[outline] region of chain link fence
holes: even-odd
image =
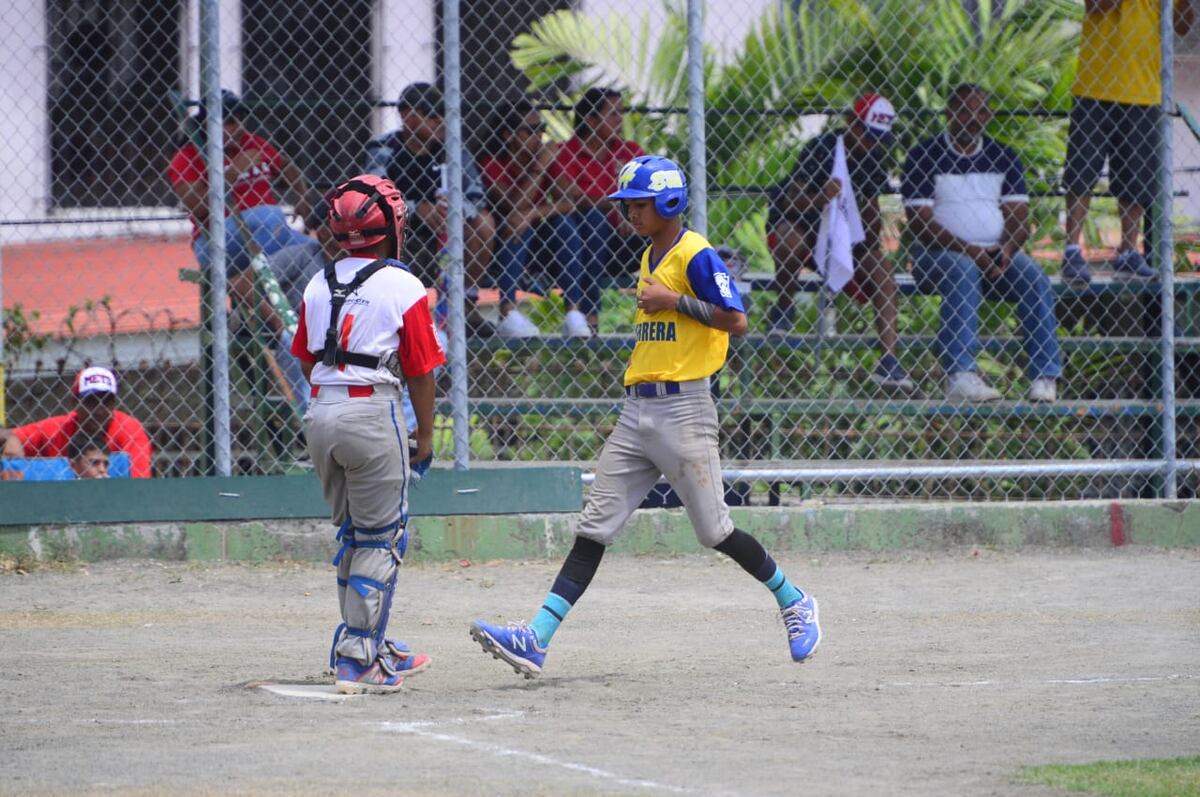
[[[715,380],[731,495],[764,503],[819,496],[996,500],[1192,494],[1191,461],[1200,459],[1200,331],[1196,330],[1200,223],[1200,29],[1196,0],[930,0],[664,2],[537,0],[484,3],[242,0],[17,0],[0,13],[6,38],[1,95],[9,111],[0,148],[0,273],[4,307],[2,424],[33,447],[30,423],[87,409],[71,388],[84,366],[107,367],[118,377],[116,408],[138,419],[151,442],[153,476],[205,475],[227,464],[232,473],[298,473],[306,468],[301,419],[308,390],[286,350],[304,282],[335,253],[321,224],[321,195],[363,170],[391,176],[411,205],[406,258],[427,285],[453,361],[440,375],[437,458],[463,466],[555,461],[592,466],[622,404],[641,244],[607,195],[623,162],[644,151],[677,159],[693,181],[689,223],[720,249],[746,302],[750,327]],[[222,105],[225,194],[210,198],[204,98],[227,89]],[[225,289],[210,265],[207,220],[227,211]],[[213,316],[226,306],[228,346],[213,347]],[[62,423],[56,438],[30,454],[67,453]],[[836,215],[858,241],[843,244],[828,228]]]

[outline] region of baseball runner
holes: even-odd
[[[330,656],[338,693],[391,692],[400,689],[404,678],[429,667],[429,656],[412,653],[405,643],[385,637],[398,571],[406,548],[407,490],[410,480],[423,474],[431,463],[435,385],[433,370],[446,360],[434,331],[425,288],[398,258],[403,246],[407,205],[392,181],[364,174],[341,185],[330,194],[328,220],[335,239],[349,254],[313,276],[307,285],[292,349],[313,388],[306,423],[308,449],[342,545],[335,559],[342,622],[335,632]],[[417,417],[416,446],[411,462],[400,399],[405,382]]]
[[[684,173],[674,162],[659,156],[640,156],[624,166],[619,174],[617,191],[609,197],[620,201],[631,225],[651,243],[642,255],[635,321],[636,341],[624,379],[626,398],[621,415],[600,456],[595,481],[578,525],[575,542],[540,609],[531,622],[496,626],[477,620],[471,624],[470,635],[487,651],[530,679],[541,673],[549,643],[560,624],[586,590],[607,548],[662,473],[681,497],[700,543],[726,554],[770,589],[780,606],[794,662],[805,662],[820,642],[817,601],[791,584],[759,542],[734,526],[724,499],[718,448],[719,424],[708,380],[725,362],[730,334],[744,335],[747,325],[743,304],[724,264],[706,239],[682,226],[688,195]]]

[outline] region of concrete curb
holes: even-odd
[[[1162,547],[1200,547],[1200,502],[1129,501],[1121,503],[1107,502],[956,504],[805,505],[793,508],[738,508],[731,510],[736,524],[759,538],[771,550],[803,552],[933,550],[965,545],[1012,549],[1030,545],[1097,548],[1128,544]],[[329,560],[336,548],[329,523],[315,520],[260,521],[9,527],[0,529],[0,554],[23,560],[69,560],[94,561],[122,558],[191,561]],[[424,561],[551,558],[563,555],[570,545],[578,514],[523,514],[519,515],[422,517],[414,520],[409,556]],[[636,512],[613,550],[633,553],[670,555],[700,550],[683,510],[651,510]]]

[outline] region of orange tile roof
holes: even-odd
[[[5,308],[20,304],[26,313],[35,310],[41,315],[33,324],[33,332],[47,334],[67,334],[72,326],[72,310],[109,297],[108,310],[100,307],[88,312],[78,309],[73,315],[74,328],[79,335],[147,332],[172,329],[193,328],[199,325],[199,285],[179,280],[179,268],[196,266],[187,237],[59,241],[5,246],[0,252]]]

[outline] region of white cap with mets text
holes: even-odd
[[[114,397],[117,393],[117,379],[114,373],[105,367],[86,367],[77,374],[72,390],[73,395],[80,398],[91,395],[112,394]]]

